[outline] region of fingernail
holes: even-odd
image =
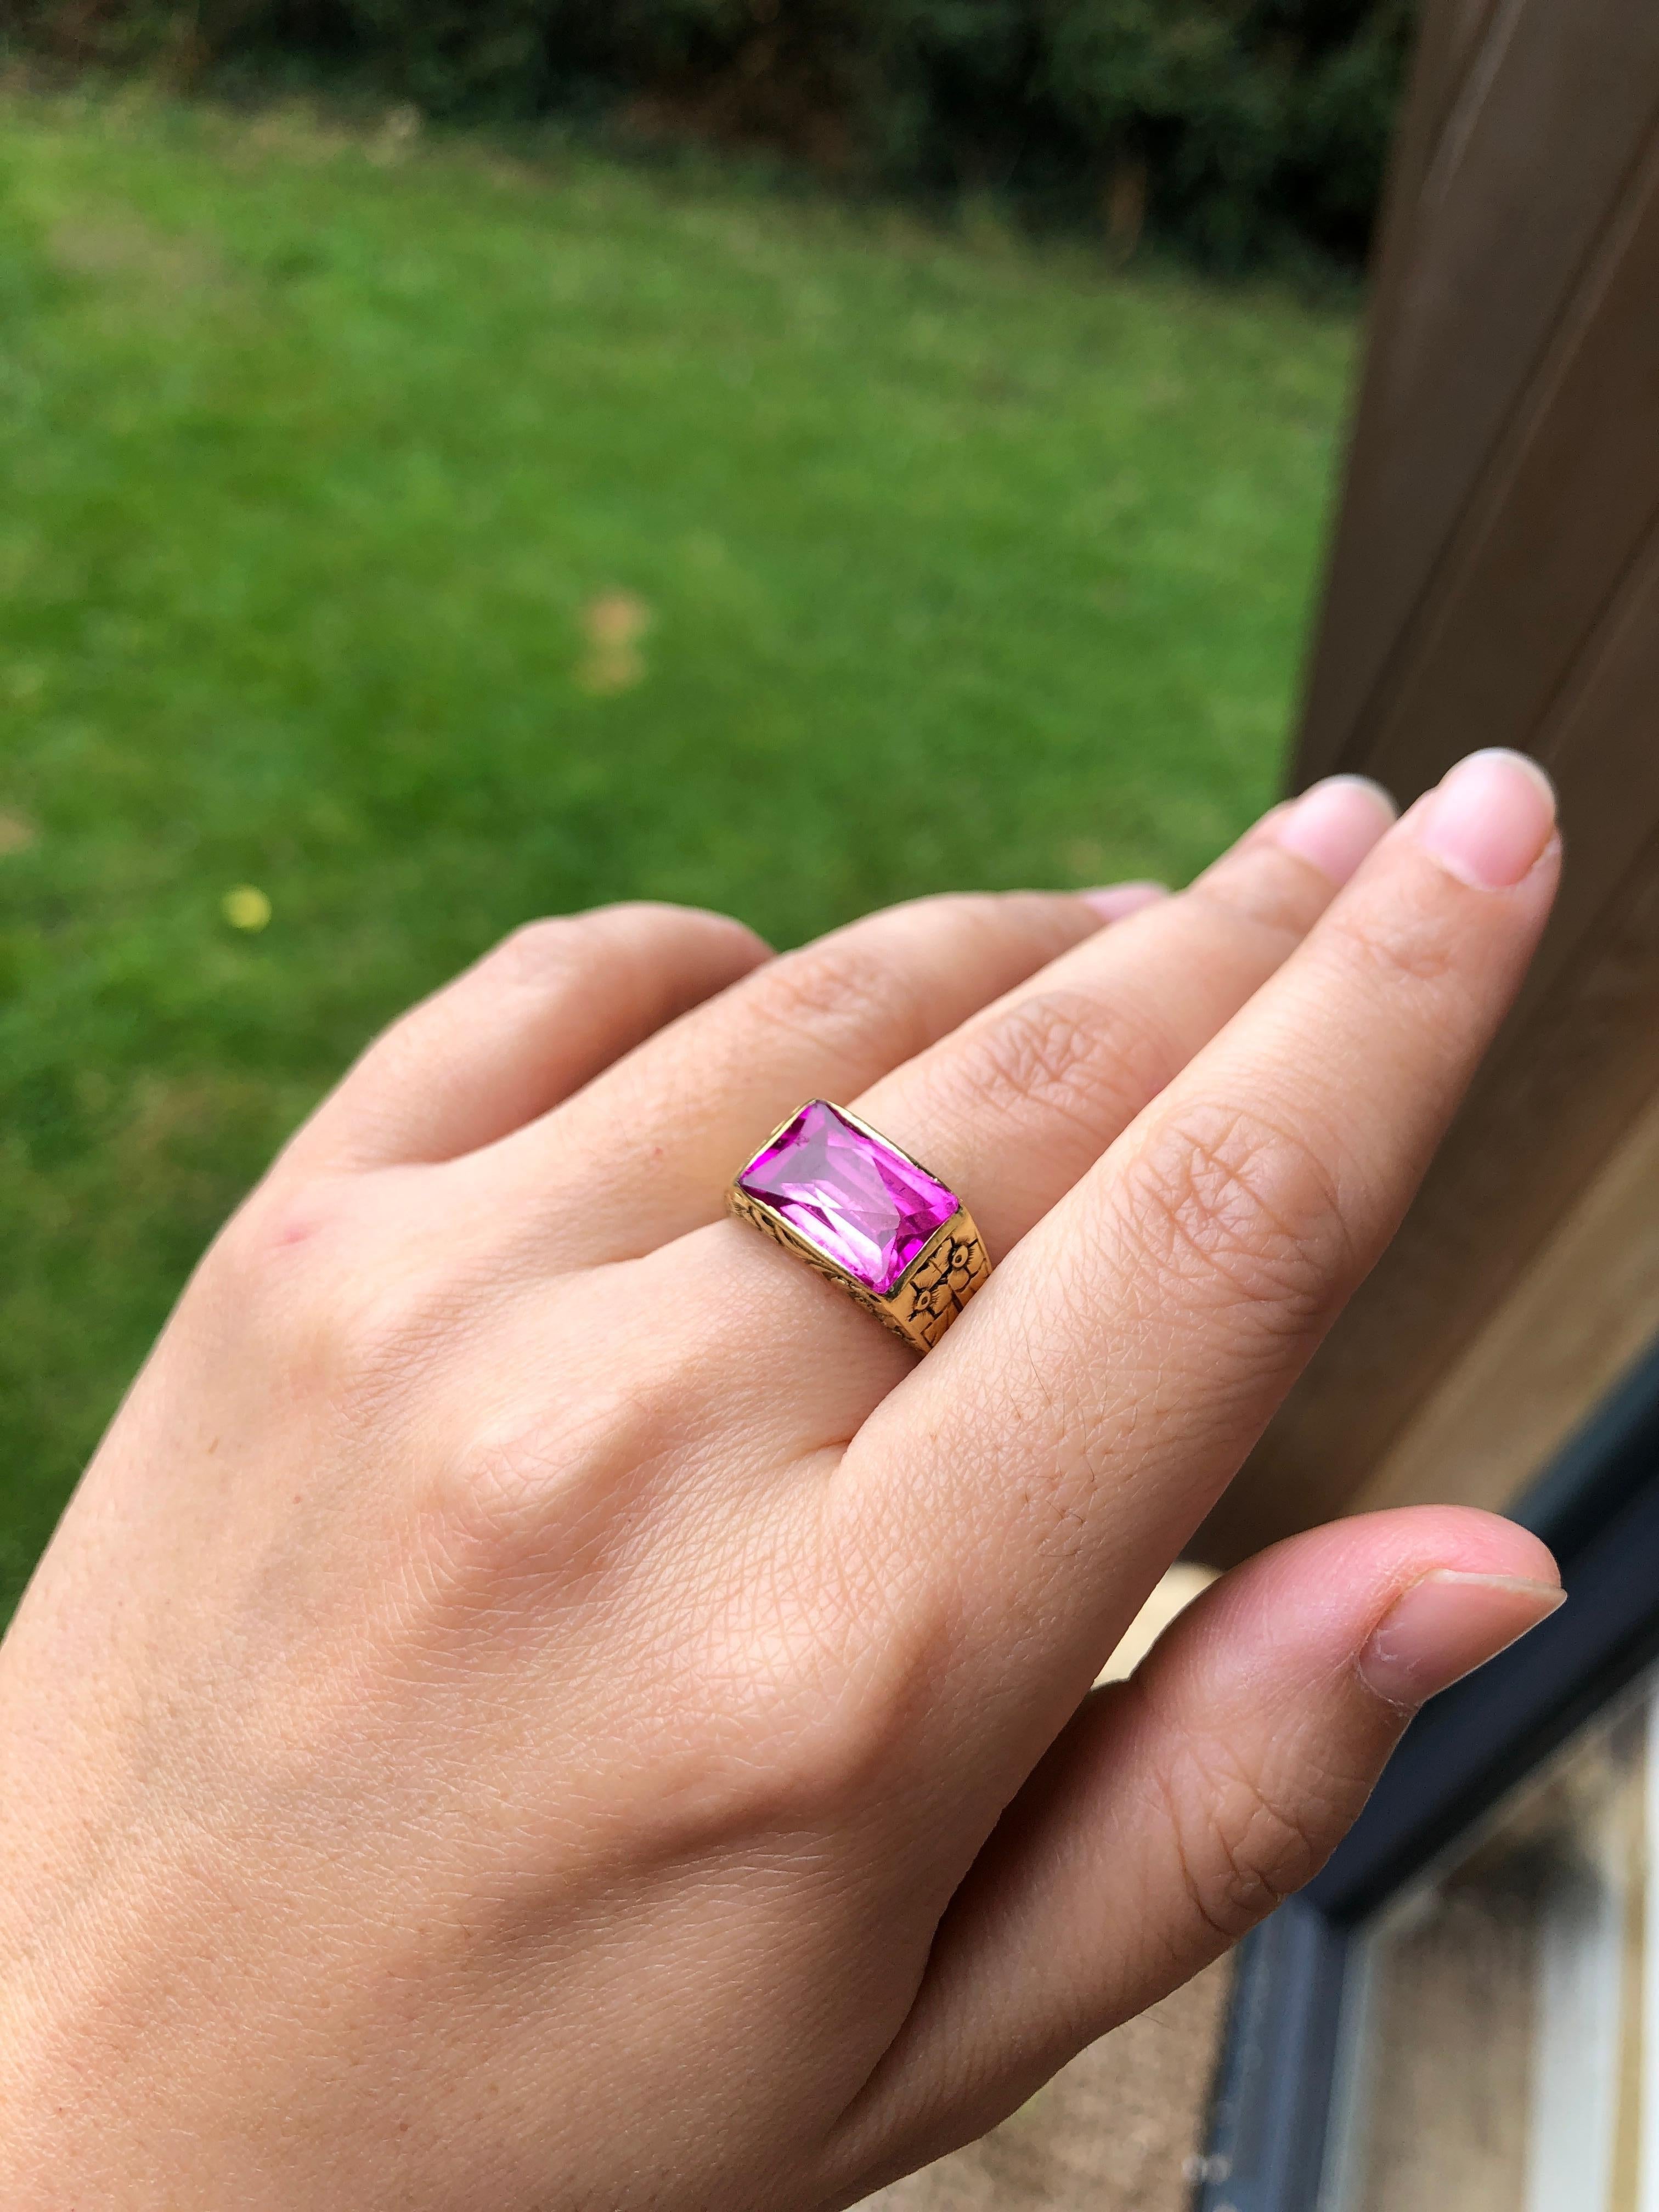
[[[1359,1673],[1375,1693],[1394,1704],[1413,1709],[1492,1658],[1559,1609],[1566,1594],[1556,1585],[1518,1577],[1440,1570],[1428,1573],[1403,1593],[1373,1634],[1358,1661]]]
[[[1273,827],[1273,842],[1312,864],[1337,884],[1346,884],[1395,821],[1396,811],[1392,799],[1382,787],[1363,776],[1343,775],[1318,782],[1290,805]]]
[[[1171,896],[1168,886],[1152,881],[1137,881],[1085,890],[1079,894],[1105,921],[1115,921]]]
[[[1478,889],[1501,890],[1520,884],[1543,854],[1555,827],[1556,805],[1554,789],[1546,773],[1527,756],[1502,748],[1475,752],[1457,763],[1420,805],[1414,826],[1419,842],[1455,877]]]

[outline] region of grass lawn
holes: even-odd
[[[739,176],[629,169],[554,146],[532,162],[495,143],[347,128],[295,108],[241,117],[132,97],[82,101],[0,99],[0,1620],[104,1421],[201,1246],[273,1146],[376,1024],[524,917],[633,893],[722,905],[788,943],[879,902],[948,884],[1080,884],[1192,870],[1268,797],[1293,690],[1352,345],[1350,321],[1268,289],[1218,291],[1165,270],[1115,276],[1079,252],[941,236],[904,217],[769,196]]]

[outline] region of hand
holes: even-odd
[[[1413,1705],[1541,1617],[1558,1597],[1548,1554],[1504,1522],[1446,1508],[1356,1518],[1288,1542],[1225,1577],[1167,1633],[1130,1683],[1090,1694],[1097,1671],[1391,1233],[1528,957],[1553,896],[1559,856],[1543,780],[1510,757],[1476,756],[1391,832],[1379,793],[1343,780],[1272,816],[1183,896],[944,897],[884,913],[781,959],[728,921],[641,906],[534,926],[394,1027],[305,1127],[209,1253],[95,1460],[0,1651],[0,2200],[10,2212],[714,2212],[837,2207],[994,2123],[1079,2047],[1187,1978],[1313,1872],[1358,1810]],[[972,1207],[999,1269],[939,1349],[920,1363],[833,1288],[720,1210],[725,1183],[770,1127],[811,1095],[842,1099],[943,1176]]]

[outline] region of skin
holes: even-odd
[[[1536,777],[1487,756],[1398,825],[1354,786],[1271,817],[1183,896],[957,897],[894,909],[781,959],[721,918],[638,906],[533,926],[381,1037],[290,1146],[209,1252],[95,1459],[0,1651],[0,2200],[12,2211],[827,2212],[991,2125],[1081,2045],[1179,1984],[1313,1872],[1356,1814],[1414,1704],[1522,1632],[1559,1596],[1535,1540],[1491,1516],[1431,1507],[1355,1519],[1296,1539],[1227,1576],[1167,1632],[1130,1682],[1091,1692],[1097,1670],[1388,1239],[1523,970],[1552,900],[1559,854]],[[770,1127],[811,1095],[846,1102],[964,1193],[999,1267],[941,1346],[921,1363],[811,1273],[720,1212],[724,1184]]]

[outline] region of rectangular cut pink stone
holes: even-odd
[[[738,1187],[763,1201],[818,1250],[866,1289],[884,1297],[937,1231],[957,1212],[957,1200],[947,1188],[885,1143],[867,1134],[826,1102],[811,1101],[738,1176]]]

